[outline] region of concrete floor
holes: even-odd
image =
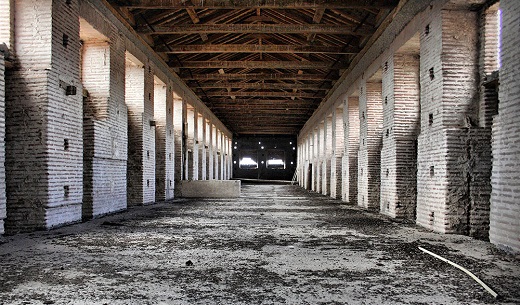
[[[412,224],[400,223],[320,195],[309,193],[294,185],[242,185],[242,198],[227,200],[177,200],[167,203],[131,209],[127,212],[52,231],[5,237],[0,247],[0,304],[489,304],[520,304],[520,258],[495,249],[491,244],[462,236],[444,235],[429,232]],[[420,245],[466,267],[499,293],[502,299],[494,300],[483,288],[461,271],[418,250]]]

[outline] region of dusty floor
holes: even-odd
[[[0,304],[489,304],[520,304],[520,258],[497,250],[490,244],[465,237],[432,233],[411,224],[403,224],[320,195],[310,194],[296,186],[284,185],[242,185],[242,198],[230,200],[183,200],[132,209],[127,212],[52,231],[5,237],[0,247]],[[431,250],[471,270],[502,297],[496,301],[478,284],[461,271],[418,250],[418,245]]]

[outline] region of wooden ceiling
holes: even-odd
[[[236,134],[297,134],[302,127],[358,53],[362,51],[383,21],[398,4],[399,0],[109,0],[111,4],[187,84],[227,127]]]

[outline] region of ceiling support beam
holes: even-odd
[[[318,34],[343,35],[370,36],[375,30],[364,28],[356,29],[352,26],[342,26],[327,24],[193,24],[191,25],[159,26],[154,26],[153,30],[146,26],[140,26],[136,29],[140,34],[161,35],[180,34],[180,35],[208,33],[218,33],[222,34],[237,33],[246,34],[244,33],[263,34],[279,34],[283,33],[290,34],[309,34],[313,33]]]
[[[223,44],[219,45],[171,45],[168,50],[164,48],[156,48],[156,52],[173,53],[195,54],[206,53],[301,53],[310,54],[314,53],[335,54],[357,54],[358,50],[345,51],[342,47],[326,46],[308,46],[286,45],[251,45],[229,44]]]
[[[299,80],[301,81],[306,80],[311,81],[315,80],[319,81],[324,80],[332,80],[336,79],[332,76],[328,76],[323,74],[308,74],[286,73],[285,74],[279,73],[267,74],[269,73],[250,73],[238,74],[195,74],[182,78],[188,80],[197,80],[201,81],[208,80]]]
[[[199,69],[218,68],[216,69],[225,68],[236,68],[259,69],[263,68],[268,69],[341,69],[347,66],[343,63],[335,65],[331,62],[317,62],[285,61],[186,61],[181,64],[174,62],[170,62],[170,67],[175,68],[192,68]]]
[[[290,92],[277,92],[273,91],[263,92],[225,92],[219,91],[221,92],[207,92],[207,97],[229,96],[246,97],[244,96],[261,97],[292,97],[292,96],[300,98],[321,98],[325,95],[321,94],[314,93],[296,92],[298,93]]]
[[[277,89],[285,89],[308,90],[328,90],[331,86],[315,84],[300,84],[278,83],[233,83],[226,82],[222,83],[199,84],[190,87],[195,88],[211,89],[222,88],[249,89],[264,89],[268,90]]]
[[[296,100],[286,99],[275,100],[277,99],[257,99],[259,98],[251,99],[242,99],[230,100],[227,98],[215,98],[210,101],[215,105],[221,104],[230,105],[241,105],[239,104],[246,105],[251,103],[254,104],[259,104],[282,105],[303,105],[309,106],[315,104],[317,100],[313,100],[305,99],[307,100],[300,99]]]

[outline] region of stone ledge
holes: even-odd
[[[191,198],[233,198],[240,197],[241,191],[240,193],[241,182],[238,180],[183,180],[176,183],[176,192],[180,197]]]

